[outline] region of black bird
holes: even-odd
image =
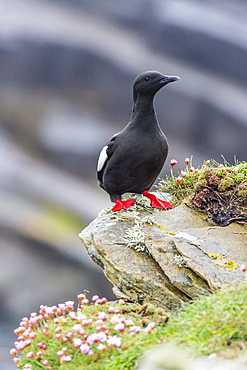
[[[167,76],[155,71],[148,71],[141,74],[135,79],[133,87],[133,108],[130,121],[122,131],[114,135],[102,150],[99,157],[97,171],[97,175],[100,187],[104,189],[110,196],[111,201],[116,203],[112,210],[115,211],[128,208],[134,203],[133,198],[122,202],[121,197],[124,193],[137,193],[142,194],[151,199],[151,206],[162,209],[167,208],[172,208],[171,203],[162,201],[148,191],[156,179],[162,168],[166,159],[168,152],[168,142],[158,123],[154,107],[153,100],[155,95],[161,88],[169,83],[181,79],[176,76]]]

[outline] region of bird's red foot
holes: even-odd
[[[114,200],[115,204],[116,203],[114,207],[113,206],[112,211],[118,211],[123,209],[127,209],[136,201],[132,199],[131,199],[123,201],[119,199]]]
[[[153,208],[166,209],[164,208],[169,209],[173,208],[173,205],[169,202],[164,201],[158,198],[153,194],[149,193],[148,191],[144,191],[142,194],[151,200],[150,204]]]

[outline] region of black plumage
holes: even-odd
[[[125,193],[142,193],[151,198],[147,192],[155,181],[163,166],[167,156],[168,150],[168,143],[166,138],[159,125],[156,115],[153,102],[154,96],[161,88],[169,83],[180,79],[176,76],[165,76],[156,71],[148,71],[141,74],[135,79],[133,87],[133,108],[130,121],[124,129],[119,133],[114,135],[102,150],[99,157],[97,172],[99,186],[105,190],[110,196],[111,201],[115,202],[116,206],[112,210],[118,210],[123,208],[127,208],[135,201],[121,201],[121,196]],[[158,208],[164,208],[164,204],[163,206]]]

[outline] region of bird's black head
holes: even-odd
[[[180,79],[180,77],[176,76],[171,76],[163,75],[157,71],[148,71],[143,73],[142,73],[135,79],[133,87],[133,91],[134,101],[136,101],[137,97],[137,95],[149,95],[152,97],[164,86],[169,83]]]

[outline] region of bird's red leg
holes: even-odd
[[[127,209],[136,201],[132,199],[131,199],[123,201],[124,200],[117,199],[113,201],[116,203],[114,207],[113,206],[112,211],[118,211],[123,209]]]
[[[148,191],[144,191],[142,194],[151,200],[150,204],[153,208],[166,209],[170,208],[169,209],[173,208],[173,205],[169,202],[164,201],[158,198],[153,194],[149,193]]]

